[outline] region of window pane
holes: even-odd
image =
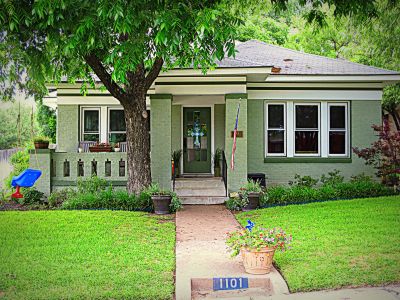
[[[122,110],[110,110],[110,131],[126,131],[126,127],[124,115],[124,111]]]
[[[112,143],[126,142],[126,134],[124,133],[110,133],[109,136],[109,142]]]
[[[83,140],[86,141],[93,141],[98,142],[99,140],[99,134],[84,134],[83,136]]]
[[[333,129],[345,129],[345,121],[346,117],[345,108],[344,106],[330,106],[330,128]]]
[[[84,113],[84,132],[99,132],[99,111],[95,110],[85,110]]]
[[[284,131],[282,130],[268,130],[268,153],[278,154],[279,153],[284,153]]]
[[[268,128],[284,128],[284,106],[282,105],[268,105]]]
[[[319,127],[318,124],[318,106],[314,105],[296,105],[296,128],[301,129],[314,129]]]
[[[295,134],[295,152],[298,154],[317,154],[318,152],[318,132],[316,131],[296,131]]]
[[[345,154],[346,136],[345,132],[330,132],[329,135],[329,153],[332,154]]]

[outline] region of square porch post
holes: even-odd
[[[172,98],[172,94],[155,94],[150,96],[150,124],[151,146],[151,168],[152,182],[159,184],[161,189],[171,190],[171,175],[172,171],[171,160],[171,134]]]
[[[247,94],[243,93],[244,94],[227,94],[225,97],[226,106],[225,123],[225,151],[228,169],[227,176],[227,186],[229,192],[238,191],[241,185],[245,184],[247,180]],[[232,154],[233,138],[231,134],[234,130],[239,102],[240,104],[240,109],[238,125],[238,131],[243,132],[243,137],[238,137],[236,140],[236,149],[234,162],[234,170],[231,169],[231,160]]]

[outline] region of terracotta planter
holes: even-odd
[[[170,206],[172,197],[169,195],[153,195],[151,198],[153,202],[155,215],[156,214],[161,215],[165,214],[169,214]]]
[[[221,168],[219,167],[214,167],[214,177],[221,177]]]
[[[248,211],[256,209],[259,206],[260,194],[259,192],[250,192],[248,195],[248,203],[244,208],[243,206],[242,211]]]
[[[49,142],[34,142],[35,149],[48,149],[49,145]]]
[[[111,146],[90,146],[89,149],[90,152],[112,152],[113,150]]]
[[[263,274],[267,274],[271,271],[272,267],[272,263],[275,250],[274,248],[264,248],[259,250],[255,250],[244,248],[242,248],[241,253],[244,267],[246,272],[250,274],[254,274],[258,275]]]

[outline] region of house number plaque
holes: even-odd
[[[213,278],[213,289],[214,291],[223,290],[229,290],[248,289],[249,287],[248,278],[244,277],[232,277],[234,278],[228,277],[222,277],[220,278]]]

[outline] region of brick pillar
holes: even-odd
[[[150,96],[150,108],[151,116],[150,120],[151,134],[151,164],[152,182],[159,184],[162,189],[171,190],[171,135],[172,95],[168,94],[156,94]]]
[[[225,123],[225,148],[228,170],[228,191],[230,192],[239,190],[240,186],[246,183],[247,179],[247,94],[227,94],[225,97],[226,104]],[[230,169],[231,162],[233,139],[230,133],[234,130],[238,105],[240,102],[240,109],[238,127],[238,131],[243,131],[243,137],[239,137],[238,136],[236,146],[234,170]]]
[[[42,174],[35,184],[34,187],[38,190],[42,192],[47,196],[49,196],[51,192],[51,157],[54,150],[46,149],[36,149],[36,155],[34,150],[30,150],[30,169],[36,169],[41,170]]]

